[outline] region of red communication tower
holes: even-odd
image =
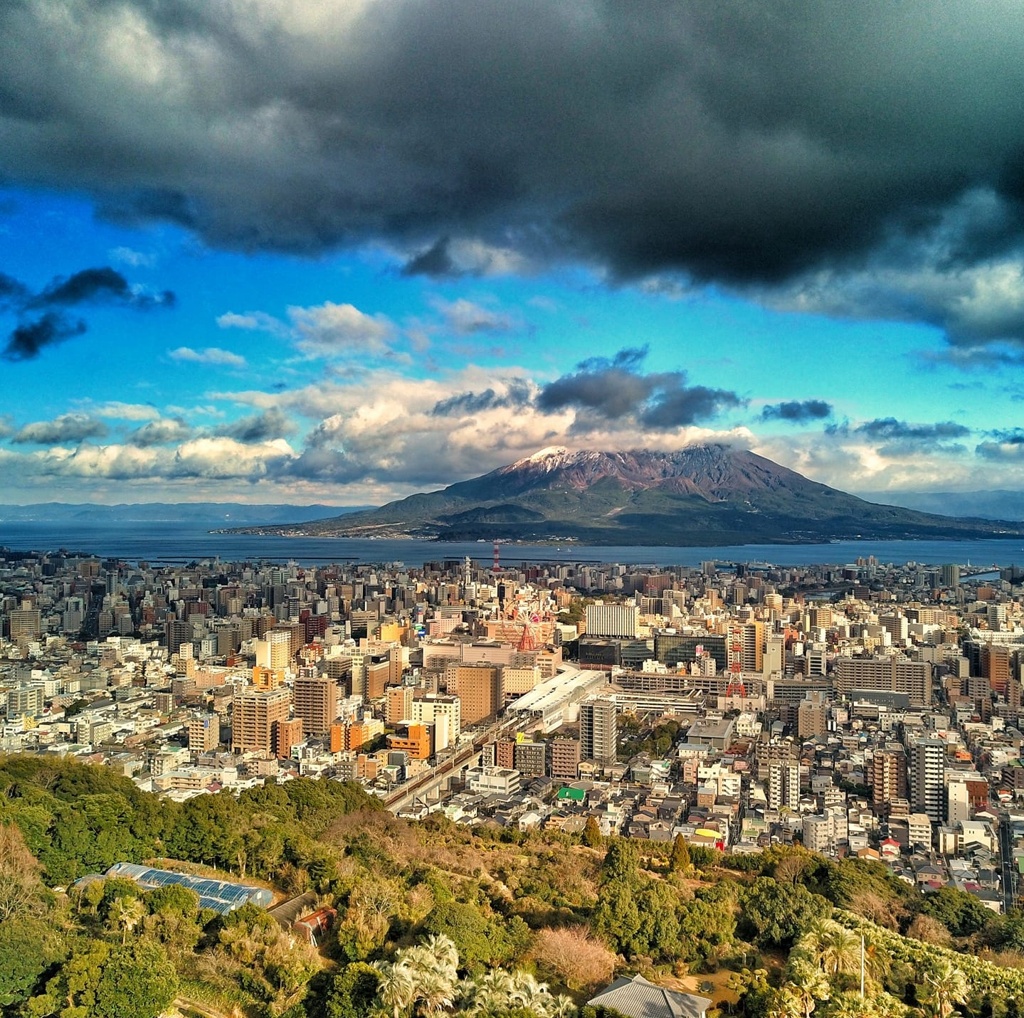
[[[492,570],[495,575],[499,573],[501,568],[500,565],[500,554],[499,545],[496,541],[493,546],[493,565]]]

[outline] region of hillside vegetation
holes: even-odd
[[[528,1018],[568,1016],[617,974],[633,973],[715,997],[722,1009],[758,1018],[924,1015],[1015,1018],[1024,987],[1024,915],[996,916],[970,896],[948,888],[924,898],[877,863],[830,861],[794,847],[734,858],[677,842],[667,845],[601,837],[591,826],[579,837],[484,827],[471,831],[436,816],[418,824],[395,819],[355,785],[300,779],[243,793],[196,797],[182,805],[144,793],[107,769],[40,757],[0,758],[0,1014],[22,1016],[153,1018],[175,1004],[182,1013],[300,1018],[410,1018],[451,1013]],[[175,885],[146,893],[130,881],[108,878],[65,890],[73,879],[120,861],[157,862],[272,886],[283,897],[304,891],[339,913],[335,926],[316,950],[280,927],[266,912],[248,905],[226,917],[200,910],[195,893]],[[865,961],[865,997],[860,997],[861,935]]]

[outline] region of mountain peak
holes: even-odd
[[[432,493],[414,495],[374,510],[306,526],[303,531],[348,536],[415,536],[449,540],[572,540],[596,544],[707,546],[752,543],[790,543],[862,538],[886,539],[999,536],[1021,533],[1020,525],[977,520],[958,520],[871,503],[812,481],[751,451],[717,443],[688,445],[674,450],[572,451],[562,446],[547,447],[514,463]]]
[[[515,467],[530,464],[536,464],[551,459],[562,459],[570,453],[566,446],[550,446],[542,449],[529,456],[516,461],[512,466]]]

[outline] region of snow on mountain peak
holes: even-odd
[[[540,463],[546,460],[554,458],[562,458],[568,455],[568,448],[560,446],[547,447],[519,461],[516,465],[532,463]]]

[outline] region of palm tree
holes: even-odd
[[[840,975],[853,974],[858,970],[860,962],[860,937],[834,921],[826,919],[816,919],[810,925],[800,941],[800,947],[816,957],[823,973],[831,979],[836,980]]]
[[[922,976],[922,980],[917,987],[918,1000],[929,1008],[933,1018],[950,1018],[955,1009],[955,1004],[966,1002],[969,990],[966,976],[946,957],[939,956],[934,958]]]
[[[112,914],[116,924],[122,931],[122,945],[126,945],[128,933],[133,931],[145,914],[146,909],[142,901],[137,898],[122,897],[115,902]]]
[[[459,964],[459,955],[455,944],[449,936],[431,934],[422,945],[433,957],[440,966],[446,970],[451,970],[453,974],[457,971]]]
[[[455,981],[444,972],[437,970],[431,971],[419,971],[419,981],[415,992],[416,1002],[422,1006],[422,1010],[428,1015],[435,1015],[452,1005],[456,996]]]
[[[414,969],[399,960],[392,963],[380,962],[375,966],[379,974],[378,997],[383,1005],[390,1010],[393,1018],[401,1018],[402,1014],[407,1014],[416,1000],[417,988],[417,974]]]
[[[783,988],[794,996],[800,1007],[803,1018],[809,1018],[819,1000],[828,1001],[831,989],[829,981],[805,951],[796,948],[790,955],[787,973],[787,985]]]
[[[512,978],[506,971],[499,969],[492,969],[476,979],[465,984],[464,991],[468,1001],[462,1010],[472,1016],[480,1016],[498,1014],[507,1008],[513,987]]]
[[[570,997],[563,994],[554,998],[548,1012],[548,1018],[571,1018],[575,1015],[577,1010],[576,1006]]]
[[[508,1002],[514,1007],[520,1007],[528,1009],[541,1016],[547,1015],[553,1002],[547,984],[541,983],[530,973],[518,971],[512,976],[512,984]]]
[[[773,994],[772,1002],[767,1011],[767,1018],[805,1018],[801,1002],[793,987],[785,986]]]

